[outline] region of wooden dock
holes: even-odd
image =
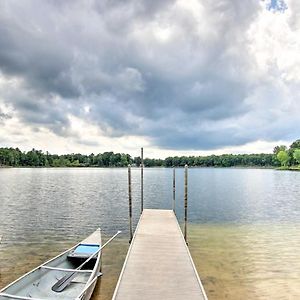
[[[199,300],[207,298],[189,251],[184,239],[175,215],[172,210],[159,210],[145,209],[142,214],[128,252],[112,300],[152,300],[156,299],[173,300],[181,299],[188,300]]]

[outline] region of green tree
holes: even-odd
[[[290,158],[287,152],[282,150],[277,154],[277,158],[280,162],[282,166],[287,166]]]
[[[295,149],[293,155],[294,159],[300,164],[300,149]]]
[[[113,154],[113,152],[105,152],[102,154],[102,158],[103,166],[108,167],[110,163],[110,158]]]
[[[300,149],[300,139],[299,139],[295,141],[290,145],[290,149]]]
[[[133,161],[135,165],[139,167],[141,163],[141,157],[135,157]]]
[[[276,156],[280,151],[286,151],[287,149],[288,148],[284,145],[279,145],[281,146],[276,146],[273,151],[273,152]]]
[[[120,163],[122,167],[126,167],[129,163],[127,154],[121,154],[121,159]]]
[[[80,167],[80,164],[78,160],[75,160],[71,162],[69,166],[72,167]]]
[[[26,157],[26,165],[31,166],[39,166],[40,162],[39,155],[38,156],[38,151],[37,151],[34,149],[30,150],[32,151],[27,152]]]
[[[295,149],[300,149],[300,139],[299,139],[295,141],[290,145],[289,151],[288,149],[288,153],[290,157],[290,159],[289,164],[292,165],[296,165],[297,163],[297,162],[294,158],[294,153]]]

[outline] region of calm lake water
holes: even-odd
[[[202,169],[189,169],[189,247],[209,298],[210,299],[300,299],[300,172],[290,172],[270,170],[242,169]],[[109,245],[103,253],[103,278],[97,286],[95,296],[101,295],[101,299],[111,299],[112,294],[128,248],[128,220],[127,169],[73,169],[54,168],[50,169],[0,169],[0,234],[3,238],[0,248],[0,288],[41,263],[76,243],[100,226],[105,240],[117,230],[123,230],[122,236]],[[172,169],[145,169],[145,208],[161,208],[170,209],[172,205]],[[140,211],[140,201],[139,169],[133,169],[133,196],[134,224],[136,225]],[[180,223],[183,218],[183,169],[178,169],[176,174],[177,194],[176,210]]]

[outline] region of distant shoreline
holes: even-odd
[[[284,171],[297,171],[295,172],[300,171],[300,166],[298,167],[292,166],[294,167],[280,167],[275,170]]]
[[[1,165],[0,169],[51,169],[79,169],[86,168],[95,169],[99,168],[100,169],[123,169],[128,167],[122,166],[54,166],[5,166]],[[279,171],[287,171],[300,172],[300,167],[284,167],[262,166],[232,166],[228,167],[216,166],[189,166],[190,169],[267,169]],[[149,167],[143,167],[148,169],[161,168],[171,169],[174,167],[164,166],[153,166]],[[184,166],[177,166],[174,168],[184,168]],[[134,168],[140,168],[137,166],[131,166]]]
[[[0,166],[0,168],[10,168],[18,169],[23,168],[30,169],[28,168],[39,169],[44,169],[48,168],[51,169],[58,168],[56,169],[65,168],[75,168],[73,169],[89,168],[93,169],[98,168],[108,169],[111,168],[115,169],[119,169],[128,168],[125,166],[54,166],[4,166]],[[219,168],[224,169],[276,169],[275,167],[271,166],[245,166],[241,165],[243,166],[231,166],[227,167],[217,166],[188,166],[188,167],[193,169],[200,168],[200,169],[204,168],[215,169]],[[170,169],[174,168],[175,167],[164,166],[155,166],[147,167],[149,166],[145,166],[143,167],[148,169],[157,168],[165,168]],[[175,166],[176,169],[177,168],[184,168],[184,166]],[[132,168],[141,168],[138,166],[133,166],[132,164]],[[278,170],[280,169],[279,167]]]

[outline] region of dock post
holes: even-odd
[[[186,163],[185,167],[184,176],[184,237],[186,244],[188,244],[187,239],[187,214],[188,196],[188,166]]]
[[[144,165],[143,156],[143,148],[141,148],[141,215],[143,211],[143,181],[144,177],[143,170]]]
[[[132,222],[132,201],[131,184],[131,166],[129,163],[128,168],[128,190],[129,208],[129,226],[130,236],[129,243],[131,243],[133,237]]]
[[[176,187],[175,172],[175,167],[173,167],[173,208],[174,214],[176,214],[175,203],[175,199]]]

